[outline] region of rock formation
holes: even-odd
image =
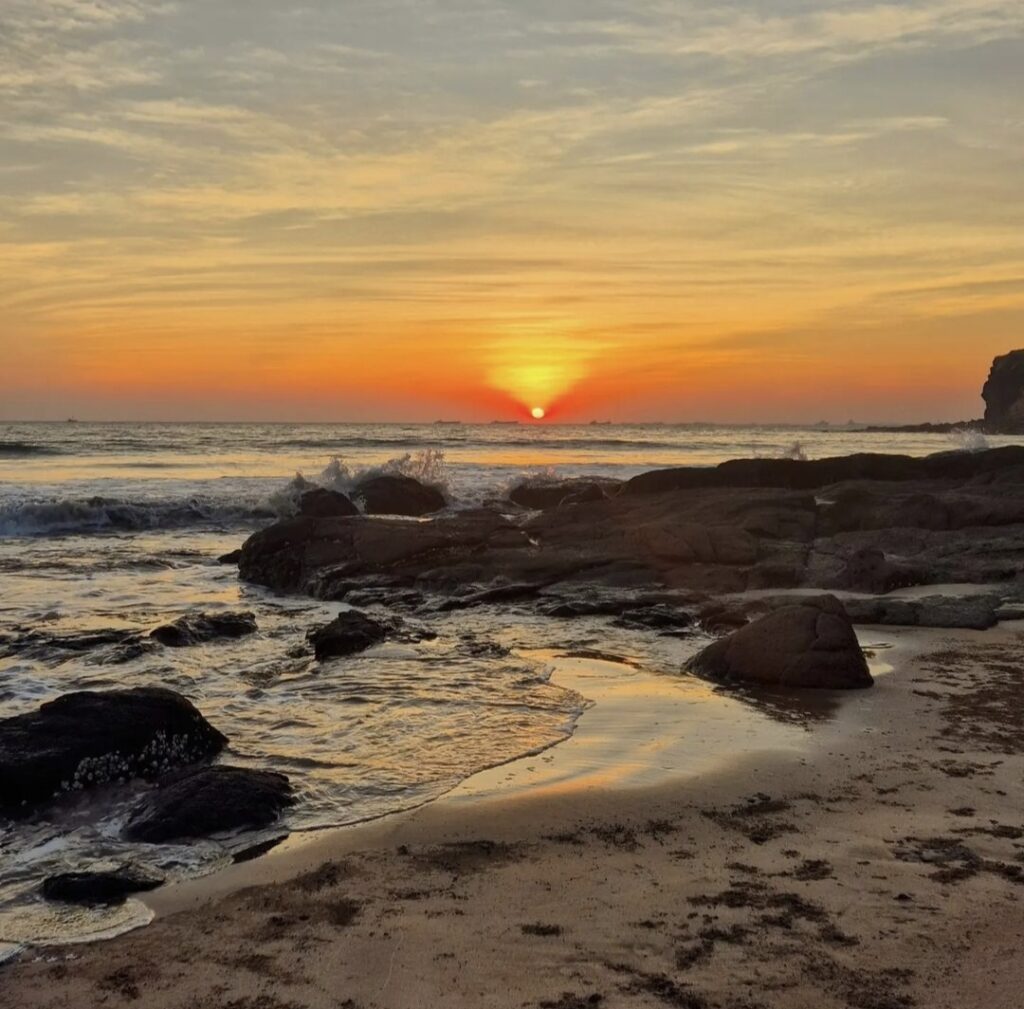
[[[993,433],[1024,434],[1024,350],[1015,350],[994,360],[991,371],[982,393],[986,405],[985,418],[985,428]]]
[[[171,769],[206,759],[221,750],[227,741],[188,700],[173,691],[161,688],[137,688],[99,692],[87,691],[66,694],[32,712],[0,720],[0,809],[10,810],[45,801],[60,792],[86,789],[100,784],[137,777],[154,778]]]
[[[163,783],[140,803],[130,815],[122,834],[128,840],[155,843],[194,837],[203,837],[244,827],[255,828],[270,825],[293,800],[287,776],[278,773],[224,765],[189,770]]]

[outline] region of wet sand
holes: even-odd
[[[862,641],[893,644],[878,655],[893,668],[873,689],[792,713],[788,721],[743,720],[763,735],[728,743],[745,757],[726,760],[715,718],[746,701],[720,698],[701,684],[687,691],[642,674],[632,680],[584,660],[561,667],[557,680],[595,699],[572,740],[534,757],[476,776],[440,802],[352,830],[332,832],[212,877],[159,892],[150,902],[159,916],[152,926],[110,942],[29,957],[0,971],[2,1004],[30,1007],[124,1006],[201,1009],[657,1006],[793,1009],[1018,1006],[1024,978],[1024,803],[1023,626],[1008,625],[985,633],[862,631]],[[708,711],[706,732],[680,740],[672,727],[693,721],[691,704]]]

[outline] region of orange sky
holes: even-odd
[[[979,389],[993,355],[1024,344],[1024,125],[1016,96],[1024,92],[1024,9],[1008,0],[933,0],[894,4],[683,6],[648,0],[568,0],[553,14],[544,3],[381,2],[371,5],[234,3],[145,5],[132,0],[9,0],[0,44],[0,418],[405,419],[523,417],[540,405],[554,422],[596,419],[766,421],[957,419],[981,414]]]

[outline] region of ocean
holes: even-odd
[[[737,457],[818,457],[864,451],[922,454],[983,447],[980,435],[894,434],[821,428],[680,425],[246,424],[67,423],[0,423],[0,716],[17,715],[67,691],[147,684],[170,687],[187,695],[230,740],[230,762],[284,771],[297,789],[298,802],[283,824],[270,830],[182,845],[139,846],[119,840],[119,828],[138,791],[125,785],[72,798],[24,821],[0,823],[0,943],[72,942],[109,935],[146,923],[150,912],[138,901],[100,910],[63,907],[39,899],[38,881],[50,872],[137,861],[175,877],[211,871],[257,843],[285,833],[346,825],[432,801],[480,770],[543,750],[569,737],[589,700],[550,681],[550,668],[535,656],[546,650],[599,648],[661,676],[674,677],[697,643],[612,626],[606,617],[563,622],[505,608],[423,616],[437,637],[431,641],[391,642],[339,663],[317,664],[304,646],[306,631],[331,619],[344,605],[278,596],[239,582],[235,568],[216,560],[294,506],[297,476],[344,490],[369,470],[400,471],[442,486],[455,510],[497,501],[518,481],[556,474],[625,478],[656,467],[712,464]],[[78,648],[75,637],[87,632],[147,630],[192,610],[254,612],[260,633],[238,640],[125,655],[114,647]],[[992,447],[1015,440],[991,438]]]

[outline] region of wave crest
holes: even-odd
[[[300,472],[284,487],[270,495],[268,505],[278,517],[287,517],[296,514],[302,494],[317,486],[343,493],[351,496],[360,483],[371,478],[384,475],[412,477],[422,483],[436,488],[450,501],[451,495],[443,450],[431,448],[415,453],[406,453],[375,466],[351,467],[338,456],[333,456],[320,474],[311,480]]]

